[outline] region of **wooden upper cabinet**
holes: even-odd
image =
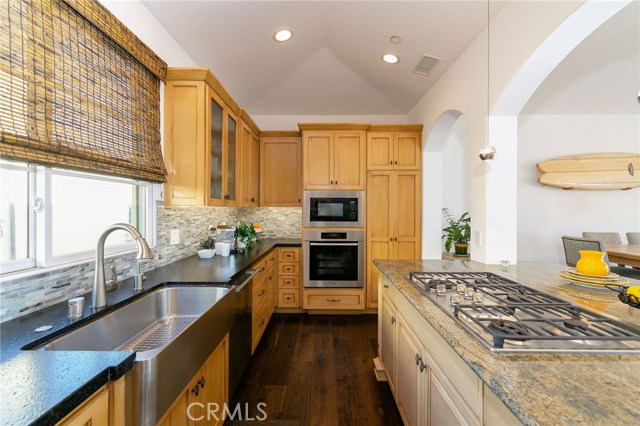
[[[313,125],[299,124],[303,132],[303,177],[305,190],[322,190],[326,189],[345,190],[364,190],[366,185],[366,132],[358,129],[367,129],[365,125]],[[332,126],[337,128],[329,130]]]
[[[420,170],[421,166],[421,125],[372,125],[370,130],[367,135],[367,170]]]
[[[240,143],[241,154],[240,158],[241,164],[241,205],[254,207],[259,205],[259,191],[260,159],[260,143],[258,138],[250,126],[246,124],[243,117],[241,120]]]
[[[245,113],[245,120],[240,119],[242,111],[211,73],[206,69],[169,68],[167,72],[167,80],[165,88],[165,144],[164,155],[168,173],[165,189],[165,205],[211,205],[234,206],[243,205],[242,195],[246,185],[256,201],[248,205],[257,205],[258,177],[248,177],[250,183],[243,183],[244,168],[249,166],[242,161],[242,140],[245,123],[249,122],[254,128],[255,125]],[[255,129],[251,129],[255,138],[254,145],[258,145]],[[257,164],[259,153],[254,153],[254,163]],[[254,178],[254,188],[250,185]]]
[[[164,156],[167,172],[167,181],[165,185],[165,205],[206,205],[206,180],[205,175],[207,164],[205,155],[206,149],[206,140],[205,133],[207,119],[206,115],[207,89],[205,82],[181,81],[168,81],[165,90],[165,133]]]
[[[351,190],[364,190],[366,183],[366,132],[334,132],[333,139],[334,169],[333,167],[334,189]]]
[[[333,136],[332,132],[305,132],[304,137],[304,166],[304,189],[333,189]]]
[[[394,166],[396,170],[420,170],[421,162],[421,132],[399,132],[394,134]]]
[[[287,206],[301,206],[301,184],[302,180],[301,171],[301,140],[299,132],[263,132],[260,138],[260,206],[272,206],[276,207]]]
[[[393,150],[393,134],[388,132],[369,132],[367,136],[367,170],[393,170],[394,153]]]

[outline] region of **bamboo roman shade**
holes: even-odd
[[[27,162],[120,176],[154,182],[164,182],[166,172],[162,157],[160,142],[160,80],[166,76],[166,64],[95,0],[3,0],[0,4],[0,155],[4,158]]]

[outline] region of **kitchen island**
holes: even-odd
[[[472,371],[480,380],[486,400],[488,392],[496,396],[521,423],[528,425],[624,425],[637,424],[640,417],[640,409],[636,403],[640,385],[637,379],[640,368],[640,354],[593,354],[533,353],[501,354],[493,353],[450,316],[433,303],[406,279],[410,272],[422,271],[437,272],[492,272],[554,295],[584,308],[636,326],[640,325],[640,310],[621,303],[613,291],[580,287],[560,279],[556,273],[566,268],[560,265],[546,265],[526,262],[511,266],[508,272],[500,271],[497,266],[484,265],[470,260],[435,260],[431,261],[409,260],[376,260],[376,264],[383,274],[381,280],[392,285],[392,290],[397,292],[397,316],[405,315],[410,326],[421,321],[441,337],[453,357],[446,358],[444,364],[453,364],[462,359],[459,365]],[[481,404],[472,416],[478,423],[488,423]],[[396,389],[396,398],[402,393],[402,389]],[[470,406],[478,405],[471,397]],[[461,389],[463,394],[469,389]],[[630,284],[640,285],[637,281]]]
[[[0,324],[0,379],[4,385],[0,389],[0,425],[50,425],[58,422],[104,385],[120,378],[134,367],[135,353],[123,351],[99,352],[34,350],[43,343],[105,315],[165,285],[213,286],[226,286],[235,284],[253,264],[261,260],[275,247],[300,247],[300,240],[286,239],[266,239],[257,243],[244,253],[224,257],[216,256],[211,259],[201,259],[195,255],[146,273],[147,279],[142,292],[134,293],[132,279],[123,280],[117,290],[107,294],[108,306],[94,313],[89,306],[90,293],[85,295],[87,302],[83,318],[75,320],[68,319],[66,302],[55,304],[34,313]],[[36,332],[35,328],[50,324],[50,329],[44,332]]]

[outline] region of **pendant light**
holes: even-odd
[[[487,97],[486,130],[486,136],[485,147],[482,148],[479,153],[479,156],[482,161],[488,161],[493,160],[496,155],[496,151],[494,147],[489,146],[489,121],[490,99],[490,90],[489,57],[490,53],[489,46],[490,36],[489,32],[490,24],[490,0],[487,0]]]

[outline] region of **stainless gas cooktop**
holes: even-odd
[[[629,324],[614,320],[577,306],[551,295],[489,272],[411,272],[408,278],[423,294],[451,316],[493,352],[573,352],[606,353],[640,353],[640,328]]]

